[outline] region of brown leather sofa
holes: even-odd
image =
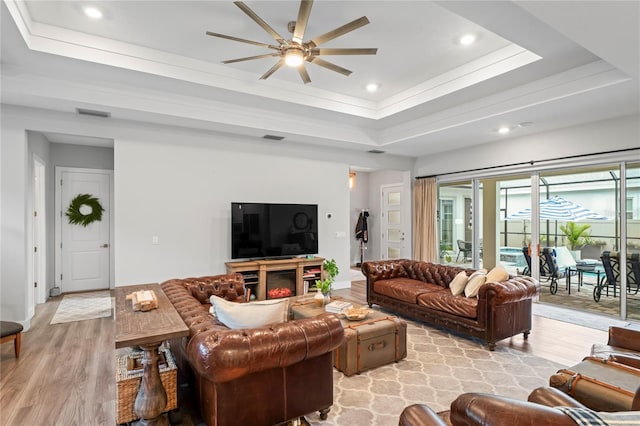
[[[244,292],[242,274],[229,274],[216,276],[169,280],[160,285],[190,330],[190,337],[169,342],[181,372],[187,375],[192,392],[198,400],[201,414],[208,425],[274,425],[317,411],[325,420],[333,402],[333,375],[332,352],[343,341],[343,329],[338,317],[330,314],[252,329],[229,329],[209,314],[209,297],[213,294],[231,300],[242,301]]]
[[[503,282],[487,282],[480,289],[477,297],[453,296],[448,285],[460,271],[465,271],[469,276],[474,270],[405,259],[399,260],[373,261],[363,263],[362,270],[367,280],[367,301],[370,307],[375,304],[399,314],[471,336],[480,338],[487,342],[490,350],[494,350],[497,341],[522,333],[526,339],[531,330],[532,312],[532,298],[540,292],[540,284],[529,276],[510,276],[508,280]]]
[[[437,413],[427,406],[422,404],[416,404],[406,407],[401,414],[399,420],[399,426],[444,426],[448,425],[463,426],[481,425],[486,426],[536,426],[540,425],[551,426],[576,426],[576,421],[556,407],[587,408],[569,396],[554,388],[542,387],[534,390],[529,396],[527,402],[497,395],[478,393],[464,393],[452,402],[450,411]],[[637,390],[633,410],[640,411],[640,388]],[[640,412],[635,417],[635,421],[640,421]]]

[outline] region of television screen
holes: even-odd
[[[292,257],[318,253],[318,244],[317,205],[305,204],[242,203],[238,202],[232,202],[231,210],[232,259],[284,257]]]

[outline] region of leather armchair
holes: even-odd
[[[207,424],[219,426],[243,424],[271,426],[316,411],[325,419],[333,401],[333,373],[332,352],[343,341],[343,329],[339,319],[334,315],[329,314],[251,329],[229,329],[209,314],[208,295],[215,294],[233,300],[242,300],[242,276],[230,275],[172,280],[162,283],[163,290],[190,330],[189,338],[170,341],[180,369],[188,378],[191,389],[198,401],[203,418]]]
[[[576,426],[575,422],[567,415],[555,407],[587,408],[566,394],[554,388],[542,387],[534,390],[529,396],[527,402],[497,395],[478,393],[464,393],[452,402],[450,412],[436,413],[426,405],[416,404],[406,407],[401,414],[399,420],[399,426],[444,426],[448,425],[463,426],[481,425],[486,426],[535,426],[544,424],[546,426]],[[640,410],[640,387],[634,400],[634,410]]]

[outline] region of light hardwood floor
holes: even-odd
[[[114,337],[115,327],[113,318],[106,318],[54,325],[49,324],[62,298],[57,297],[37,306],[31,329],[23,334],[21,356],[17,361],[14,357],[12,343],[2,344],[0,363],[0,425],[115,425],[115,360]],[[498,347],[507,346],[569,366],[578,362],[587,355],[593,342],[606,342],[606,332],[534,316],[533,330],[528,340],[524,340],[521,335],[498,343]],[[354,282],[351,289],[336,290],[336,294],[362,304],[366,301],[364,282]],[[181,423],[185,425],[194,424],[189,414],[183,415]]]

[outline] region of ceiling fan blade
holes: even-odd
[[[285,64],[284,59],[280,59],[276,64],[260,77],[260,81],[266,79],[270,76]]]
[[[268,33],[281,45],[286,44],[285,39],[281,36],[270,26],[263,20],[245,4],[241,1],[235,1],[234,4],[238,7],[257,23]]]
[[[264,43],[240,38],[207,31],[206,33],[207,35],[222,38],[240,42],[251,44],[263,47],[274,49],[278,49],[278,47]]]
[[[278,53],[269,53],[271,54],[266,54],[247,57],[223,61],[222,62],[223,64],[227,64],[245,61],[264,58],[271,57],[280,56],[280,54]]]
[[[313,0],[301,0],[300,6],[292,38],[292,41],[302,44],[304,35],[308,21],[311,11]]]
[[[303,64],[298,67],[298,71],[305,85],[311,82],[311,80],[308,73],[305,68]]]
[[[332,63],[316,57],[311,56],[307,60],[312,63],[347,76],[349,76],[352,72],[352,71],[336,65]]]
[[[364,16],[333,30],[328,32],[313,39],[308,43],[309,47],[313,48],[345,34],[363,26],[369,23],[368,17]]]
[[[377,52],[377,48],[314,48],[310,50],[311,55],[375,55]]]

